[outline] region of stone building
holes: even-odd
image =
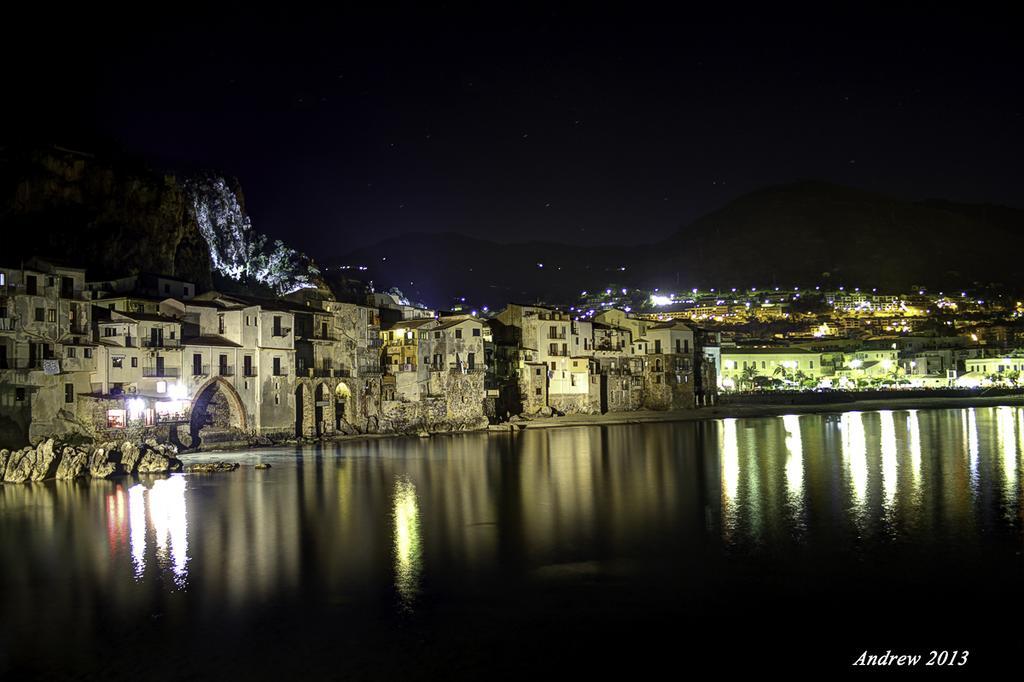
[[[85,289],[85,271],[34,259],[18,267],[0,267],[0,446],[20,446],[50,435],[59,435],[80,430],[76,408],[77,395],[90,392],[90,377],[95,361],[91,330],[89,294]]]

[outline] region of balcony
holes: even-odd
[[[547,339],[554,340],[564,340],[567,338],[565,332],[552,332],[550,330],[548,336],[547,334]]]
[[[177,378],[180,374],[180,368],[165,367],[161,368],[153,367],[144,367],[142,370],[142,376],[146,378]]]
[[[18,328],[17,321],[17,317],[4,317],[0,319],[0,332],[7,331],[14,331]]]
[[[272,330],[272,337],[287,337],[291,332],[291,328],[285,327],[277,327]]]
[[[288,376],[287,368],[281,367],[272,371],[272,376],[279,377],[283,377]]]
[[[256,377],[258,374],[256,368],[252,366],[245,367],[244,366],[242,376],[249,378]]]
[[[219,365],[218,368],[218,372],[217,372],[219,376],[234,376],[235,372],[235,367],[228,365]]]
[[[143,338],[141,342],[141,347],[146,348],[176,348],[180,347],[180,340],[176,339],[161,339]]]
[[[340,369],[334,369],[334,377],[339,378],[348,378],[352,376],[351,370],[346,368]]]
[[[192,365],[192,372],[193,376],[208,376],[210,373],[210,365]]]
[[[313,377],[322,378],[329,378],[333,377],[333,369],[329,368],[316,368],[310,370]]]

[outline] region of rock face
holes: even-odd
[[[209,249],[194,218],[180,182],[173,176],[156,174],[139,163],[90,150],[79,151],[53,146],[22,149],[8,148],[0,158],[0,227],[8,240],[3,249],[10,262],[33,255],[69,261],[89,269],[91,276],[123,275],[130,271],[163,273],[195,282],[201,289],[212,286]]]

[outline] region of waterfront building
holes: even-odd
[[[0,444],[19,445],[50,435],[69,433],[77,429],[76,401],[78,395],[90,392],[90,380],[95,361],[91,329],[91,306],[85,286],[85,271],[32,258],[20,267],[0,266]]]

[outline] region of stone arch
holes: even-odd
[[[333,424],[333,415],[332,402],[330,398],[332,391],[325,383],[321,382],[316,385],[314,392],[314,423],[315,435],[319,437],[325,434],[328,429],[328,425]]]
[[[344,423],[354,417],[353,411],[352,393],[350,388],[345,382],[339,382],[336,386],[334,392],[334,421],[336,433],[345,431]]]
[[[241,398],[233,386],[221,377],[213,377],[198,388],[193,397],[190,414],[190,432],[193,447],[198,447],[204,439],[214,442],[229,440],[237,440],[239,435],[248,431],[250,427],[248,416]]]

